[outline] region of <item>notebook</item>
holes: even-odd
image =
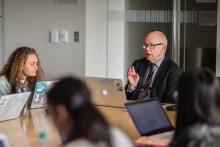
[[[46,101],[46,94],[49,89],[57,82],[55,81],[39,81],[41,82],[37,82],[36,85],[32,101],[31,106],[31,108],[40,108],[45,107],[47,106]]]
[[[171,132],[169,133],[165,133],[172,135],[173,133],[174,128],[171,123],[166,113],[162,107],[159,100],[157,99],[153,99],[148,101],[144,100],[139,101],[130,103],[126,103],[126,108],[136,127],[138,131],[141,136],[150,136],[166,132]]]
[[[0,97],[0,121],[2,121],[14,119],[19,117],[20,116],[23,109],[28,100],[28,99],[31,94],[31,92],[25,92],[23,93],[18,93],[14,94],[6,95]]]
[[[122,80],[120,79],[103,78],[95,77],[84,77],[84,80],[90,89],[92,94],[92,100],[95,105],[105,106],[116,107],[124,107],[124,105],[126,101],[126,97],[125,92],[123,86]]]

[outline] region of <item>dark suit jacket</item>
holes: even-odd
[[[178,66],[178,65],[171,60],[165,57],[160,66],[155,76],[154,80],[152,84],[152,88],[151,90],[150,97],[155,97],[159,98],[161,102],[174,103],[175,103],[174,97],[173,96],[178,78],[182,72],[182,71]],[[146,72],[149,65],[149,61],[144,58],[137,60],[131,65],[134,66],[137,73],[139,74],[140,78],[140,79],[135,90],[132,92],[127,92],[128,84],[125,86],[126,94],[128,100],[136,100],[139,94],[141,88],[144,83],[145,78],[147,73]]]

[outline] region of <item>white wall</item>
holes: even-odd
[[[107,33],[106,35],[107,27],[107,0],[86,0],[86,51],[86,59],[85,64],[86,70],[85,72],[86,76],[90,76],[105,77],[107,76],[107,37],[106,39]]]
[[[108,0],[78,0],[77,4],[55,4],[53,0],[6,0],[4,4],[4,24],[5,26],[4,31],[5,35],[4,48],[4,62],[8,58],[9,54],[16,48],[23,45],[36,48],[42,62],[45,73],[46,79],[52,79],[64,74],[71,73],[83,76],[91,76],[106,77],[123,78],[123,63],[124,59],[123,34],[124,36],[123,22],[111,22],[107,25]],[[49,31],[54,29],[59,30],[64,29],[69,31],[70,42],[64,44],[53,44],[49,43]],[[110,0],[110,9],[123,9],[124,5],[124,0],[120,0],[120,4],[115,0]],[[80,43],[74,43],[73,41],[73,31],[80,31]],[[108,25],[112,26],[108,30]],[[112,33],[107,34],[108,31]],[[109,36],[111,39],[107,40]]]
[[[124,73],[124,57],[125,53],[124,41],[125,35],[124,31],[125,31],[124,25],[125,23],[123,17],[124,19],[124,13],[123,13],[125,9],[125,0],[108,0],[108,9],[109,13],[113,12],[118,12],[118,16],[115,16],[116,17],[120,17],[116,20],[112,20],[114,19],[114,16],[110,17],[111,18],[108,18],[108,60],[107,64],[108,66],[108,77],[113,78],[119,78],[125,80]],[[120,15],[121,13],[121,17]]]
[[[3,46],[3,18],[1,15],[0,20],[0,68],[1,70],[1,66],[3,65],[3,58],[2,58],[4,53]]]
[[[217,6],[218,4],[217,9],[217,37],[216,42],[217,40],[216,56],[216,76],[219,77],[220,77],[220,65],[219,67],[220,63],[220,4],[218,1]]]
[[[3,13],[2,15],[3,8],[3,4],[2,6],[3,3],[3,0],[0,0],[0,68],[3,64],[3,58],[2,57],[4,52],[3,51],[3,15],[2,17]]]
[[[4,0],[4,50],[5,54],[4,61],[8,58],[9,54],[16,48],[20,46],[29,46],[35,48],[39,54],[45,73],[45,79],[53,79],[64,74],[71,73],[78,75],[85,75],[85,8],[85,0],[78,0],[76,4],[56,4],[54,0]],[[53,29],[58,29],[56,30],[64,29],[69,31],[69,42],[64,44],[53,44],[49,43],[49,31]],[[73,31],[80,31],[80,42],[78,43],[73,42]]]
[[[124,11],[125,4],[125,0],[87,0],[86,3],[86,76],[93,76],[113,78],[119,78],[124,79],[124,20],[117,20],[117,21],[109,19],[109,13],[116,11]]]

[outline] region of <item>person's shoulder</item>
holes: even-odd
[[[113,139],[113,144],[115,147],[124,146],[128,147],[132,147],[134,146],[133,144],[127,135],[119,129],[115,127],[113,127],[109,130],[111,130],[112,138],[113,138],[112,141]]]
[[[133,64],[139,64],[149,62],[145,59],[147,58],[142,57],[144,58],[140,58],[134,61]]]
[[[0,96],[11,93],[11,87],[5,75],[1,75],[3,76],[0,76]]]
[[[218,141],[220,138],[220,128],[219,126],[204,124],[197,123],[185,129],[178,135],[172,141],[170,146],[173,147],[184,147],[189,146],[189,144],[194,147],[195,146],[209,146],[211,142],[216,144],[212,147],[219,147],[220,145],[219,141]]]
[[[8,84],[9,84],[7,79],[5,75],[1,75],[0,78],[0,84],[5,84],[3,83]]]
[[[90,147],[94,147],[94,144],[93,144],[89,141],[85,139],[81,138],[79,139],[77,139],[66,144],[64,147],[72,147],[77,146]]]
[[[180,68],[173,60],[166,58],[164,60],[166,67],[170,68],[171,69],[176,69],[180,70]]]
[[[220,127],[219,125],[215,125],[201,124],[197,123],[199,124],[196,124],[190,127],[189,130],[189,137],[192,139],[196,139],[202,141],[204,140],[201,140],[207,138],[211,139],[212,137],[213,141],[216,139],[220,139]]]
[[[0,79],[6,79],[6,76],[4,75],[0,75]]]
[[[120,146],[132,147],[134,146],[130,140],[126,135],[125,133],[124,133],[120,130],[117,128],[114,127],[110,128],[111,138],[112,136],[112,142],[114,147],[122,147]],[[79,139],[72,141],[65,145],[65,147],[81,146],[86,147],[99,147],[106,146],[106,144],[102,142],[99,142],[95,144],[91,142],[86,139],[82,138],[79,138]]]
[[[142,61],[146,62],[147,61],[145,57],[137,59],[133,62],[144,62]]]

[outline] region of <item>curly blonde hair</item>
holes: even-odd
[[[35,49],[27,47],[20,47],[16,49],[15,49],[9,57],[0,74],[1,75],[5,75],[10,85],[11,85],[12,93],[16,92],[16,88],[19,84],[22,79],[22,74],[24,65],[27,59],[28,55],[35,54],[38,60],[38,69],[35,77],[27,77],[28,84],[28,88],[32,91],[34,90],[35,85],[37,81],[41,80],[43,73],[43,71],[41,67],[40,61],[36,52]]]

